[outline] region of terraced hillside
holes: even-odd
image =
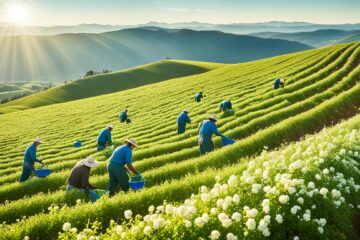
[[[146,214],[149,204],[160,205],[164,200],[180,202],[195,192],[202,185],[210,186],[213,182],[212,177],[224,170],[233,169],[240,173],[246,166],[243,159],[250,156],[259,154],[265,145],[271,149],[276,148],[287,142],[298,140],[304,136],[318,131],[327,126],[358,113],[360,105],[360,87],[359,83],[360,71],[360,43],[346,44],[253,62],[227,66],[201,74],[177,79],[107,95],[13,113],[0,115],[1,158],[0,163],[0,203],[6,203],[0,206],[0,222],[7,221],[7,225],[2,225],[0,231],[0,239],[20,239],[27,235],[31,239],[56,237],[64,222],[69,222],[81,230],[89,221],[99,220],[106,227],[111,219],[123,221],[122,211],[132,209],[134,213]],[[64,194],[64,186],[70,170],[78,160],[91,154],[102,163],[93,172],[92,183],[99,188],[106,188],[108,178],[106,170],[106,161],[111,149],[97,154],[95,147],[95,142],[98,132],[111,122],[115,124],[113,136],[119,146],[125,138],[131,137],[136,139],[141,147],[134,152],[134,165],[148,181],[147,189],[129,194],[119,194],[112,198],[93,205],[89,203],[76,203],[76,199],[85,197],[78,194]],[[236,113],[232,116],[221,115],[218,124],[220,132],[238,140],[235,145],[221,149],[199,158],[196,135],[198,123],[204,119],[211,113],[218,112],[218,104],[224,99],[231,99]],[[46,143],[38,149],[38,153],[54,172],[51,176],[45,179],[33,179],[23,184],[15,182],[19,177],[23,151],[35,136],[41,136]],[[176,116],[185,107],[190,109],[190,116],[193,121],[188,127],[186,134],[180,136],[176,135]],[[127,105],[134,124],[121,126],[117,119],[118,112]],[[279,76],[287,79],[285,90],[273,92],[272,80]],[[207,95],[201,103],[196,104],[193,100],[194,93],[202,89]],[[68,208],[61,211],[47,209],[53,204],[62,205],[67,204]],[[85,144],[81,149],[72,148],[73,140],[81,139]],[[16,221],[26,216],[22,221]],[[218,140],[215,144],[220,147]]]
[[[203,73],[226,65],[223,64],[188,61],[165,60],[150,64],[145,65],[131,69],[122,71],[88,77],[71,82],[49,90],[45,92],[41,92],[32,95],[0,106],[0,114],[4,113],[33,108],[85,98],[111,93],[133,88],[166,80],[181,77]]]

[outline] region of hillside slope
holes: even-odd
[[[52,88],[46,91],[37,93],[5,104],[0,105],[0,113],[6,113],[24,109],[33,108],[85,98],[116,92],[141,86],[166,80],[181,77],[203,73],[226,65],[223,64],[187,61],[165,60],[159,62],[141,66],[128,70],[98,75],[77,80],[58,87]]]
[[[54,81],[61,82],[72,79],[77,79],[89,70],[100,71],[104,69],[121,70],[161,60],[166,58],[213,62],[234,63],[260,59],[310,49],[312,48],[303,44],[281,40],[271,40],[247,36],[242,36],[212,31],[198,31],[186,30],[168,31],[164,29],[151,30],[145,29],[126,29],[118,31],[99,34],[65,34],[53,36],[24,36],[0,37],[0,41],[4,43],[0,45],[0,57],[3,61],[0,65],[0,79],[5,82],[24,81]]]
[[[360,43],[345,44],[252,62],[227,66],[198,75],[185,77],[106,95],[1,115],[0,136],[2,143],[0,147],[0,203],[10,202],[0,206],[0,222],[7,221],[0,227],[0,239],[23,239],[26,235],[33,239],[43,237],[56,238],[64,223],[68,222],[82,230],[88,222],[100,221],[105,228],[111,220],[124,221],[123,210],[132,209],[135,214],[146,214],[149,205],[183,201],[201,186],[212,184],[217,173],[227,174],[222,170],[244,172],[247,157],[261,154],[265,145],[270,150],[318,131],[324,127],[358,114],[360,105]],[[74,164],[84,157],[92,155],[101,162],[99,167],[92,170],[91,182],[98,188],[106,189],[108,182],[107,161],[112,149],[96,153],[95,141],[98,134],[109,122],[114,124],[113,137],[116,145],[122,144],[123,140],[130,137],[136,139],[140,147],[134,151],[134,165],[148,181],[145,190],[115,196],[95,204],[87,203],[85,196],[80,193],[64,194],[64,185]],[[205,156],[199,157],[197,133],[198,124],[212,113],[218,113],[219,103],[225,99],[231,99],[236,113],[231,116],[219,114],[218,128],[221,133],[237,140],[234,145],[220,148],[220,139],[215,139],[216,151]],[[20,175],[23,150],[38,135],[46,142],[38,150],[38,154],[53,171],[52,175],[44,179],[35,178],[23,184],[16,182]],[[188,125],[186,134],[177,135],[176,117],[183,108],[189,108],[192,123]],[[119,123],[117,117],[123,106],[128,106],[133,123],[129,125]],[[273,80],[277,77],[287,78],[285,89],[273,92]],[[201,89],[207,94],[201,103],[195,103],[192,96]],[[63,210],[48,210],[52,204],[67,205]],[[83,140],[83,147],[74,149],[72,143],[76,140]],[[310,154],[310,150],[298,148],[296,144],[294,151],[302,150]],[[295,154],[291,159],[296,161],[299,156]],[[84,199],[83,203],[77,203],[77,198]],[[28,216],[22,221],[16,222],[24,216]]]

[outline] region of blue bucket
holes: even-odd
[[[79,140],[74,142],[74,147],[76,147],[77,148],[82,146],[82,142]]]
[[[104,195],[108,193],[108,191],[107,190],[95,189],[94,190],[90,190],[89,193],[89,197],[92,202],[95,202],[99,199]]]
[[[145,185],[145,181],[137,181],[135,182],[129,181],[129,185],[131,189],[136,190],[144,188]]]
[[[49,169],[39,169],[35,170],[35,175],[38,177],[45,177],[51,174],[51,170]]]
[[[222,138],[221,141],[222,146],[224,146],[231,145],[235,143],[235,140],[227,138]]]

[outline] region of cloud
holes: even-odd
[[[186,12],[191,11],[187,9],[175,8],[165,8],[165,10],[177,12]]]

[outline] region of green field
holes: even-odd
[[[223,64],[187,61],[164,60],[156,63],[142,66],[128,70],[83,78],[79,80],[70,82],[64,85],[59,86],[44,92],[40,92],[32,95],[0,106],[0,114],[20,110],[39,107],[57,103],[61,103],[79,99],[92,97],[115,92],[158,82],[170,79],[203,73],[226,65]]]
[[[124,211],[130,209],[135,214],[145,215],[151,205],[159,206],[166,201],[177,207],[189,198],[194,199],[183,203],[188,207],[191,202],[199,210],[191,215],[192,228],[185,230],[182,217],[164,214],[164,227],[156,230],[152,224],[153,235],[144,235],[145,224],[134,220],[120,231],[116,223],[112,223],[104,239],[119,239],[124,231],[129,239],[165,239],[180,238],[189,239],[208,238],[213,230],[220,231],[223,240],[228,233],[238,234],[240,240],[245,234],[250,239],[262,239],[267,228],[275,239],[293,239],[296,235],[303,239],[348,239],[354,237],[351,226],[356,207],[360,204],[357,191],[360,178],[357,168],[360,158],[354,153],[360,151],[359,115],[339,126],[302,140],[308,134],[314,134],[329,126],[358,114],[360,105],[360,42],[281,56],[253,62],[222,66],[203,63],[196,72],[180,75],[174,70],[164,79],[192,75],[136,88],[114,93],[90,98],[85,92],[77,98],[65,97],[61,102],[81,98],[85,99],[47,106],[48,100],[44,97],[43,102],[29,101],[27,107],[42,107],[0,115],[0,153],[0,222],[5,222],[0,229],[0,239],[23,239],[26,235],[33,239],[48,239],[57,237],[66,221],[81,231],[89,222],[100,221],[102,231],[109,227],[111,219],[125,225]],[[64,189],[70,170],[77,161],[91,154],[102,163],[92,171],[91,182],[98,188],[106,188],[108,179],[106,168],[107,158],[111,153],[110,149],[100,153],[96,152],[95,142],[98,134],[108,123],[114,123],[113,138],[118,146],[127,138],[135,138],[140,146],[134,153],[134,165],[148,181],[147,187],[140,191],[117,195],[94,204],[88,203],[86,197],[79,193],[65,194]],[[212,113],[219,113],[218,126],[221,133],[237,140],[233,146],[221,148],[219,138],[214,142],[219,150],[199,158],[196,135],[198,124]],[[46,179],[32,179],[22,185],[16,182],[20,175],[23,150],[38,135],[46,142],[38,150],[38,154],[54,173]],[[234,174],[241,177],[236,189],[222,190],[218,197],[225,201],[227,194],[239,194],[241,205],[225,208],[215,200],[202,204],[197,199],[201,198],[200,186],[211,188],[215,181],[214,177],[219,174],[225,179]],[[260,212],[254,218],[258,224],[265,215],[261,200],[265,198],[265,193],[250,195],[255,183],[277,187],[278,191],[267,197],[270,201],[271,224],[261,229],[251,229],[246,225],[249,215],[244,207],[257,208]],[[239,211],[241,215],[240,225],[235,224],[229,228],[223,226],[216,217],[211,216],[203,228],[196,226],[195,219],[210,210],[211,206],[217,206],[218,210],[232,212]],[[306,204],[296,203],[303,185],[311,181],[326,168],[335,167],[332,178],[325,176],[316,180],[317,191],[313,199],[303,196]],[[183,108],[189,108],[192,121],[184,135],[177,136],[176,117]],[[231,98],[236,114],[229,116],[220,114],[218,108],[220,101]],[[329,189],[338,189],[346,201],[336,199],[329,201],[320,190],[325,187]],[[132,125],[123,125],[118,122],[118,114],[125,107],[129,108]],[[286,88],[274,92],[272,82],[277,77],[287,78]],[[298,179],[294,184],[279,184],[274,180],[277,174],[283,174],[287,180]],[[207,95],[201,103],[195,103],[192,96],[201,89]],[[277,201],[280,195],[290,195],[289,205],[283,206]],[[312,209],[311,221],[300,221],[298,217],[308,213],[306,209]],[[301,204],[301,215],[291,214],[292,205]],[[83,140],[84,146],[78,149],[71,147],[74,140]],[[270,180],[261,180],[260,173],[269,170]],[[342,172],[345,183],[339,187],[336,176]],[[283,225],[276,224],[275,217],[281,213],[284,219]],[[307,168],[302,172],[296,166],[300,164],[300,159]],[[166,66],[157,68],[161,72],[170,68]],[[246,176],[255,177],[252,181],[246,182]],[[74,233],[68,232],[64,234],[71,238]],[[335,200],[342,202],[337,209]],[[96,90],[91,96],[100,95]],[[322,218],[327,219],[327,224],[323,224]],[[263,152],[265,145],[269,152]],[[311,208],[316,203],[316,210]],[[176,230],[181,235],[174,235]],[[93,88],[100,87],[94,83]]]

